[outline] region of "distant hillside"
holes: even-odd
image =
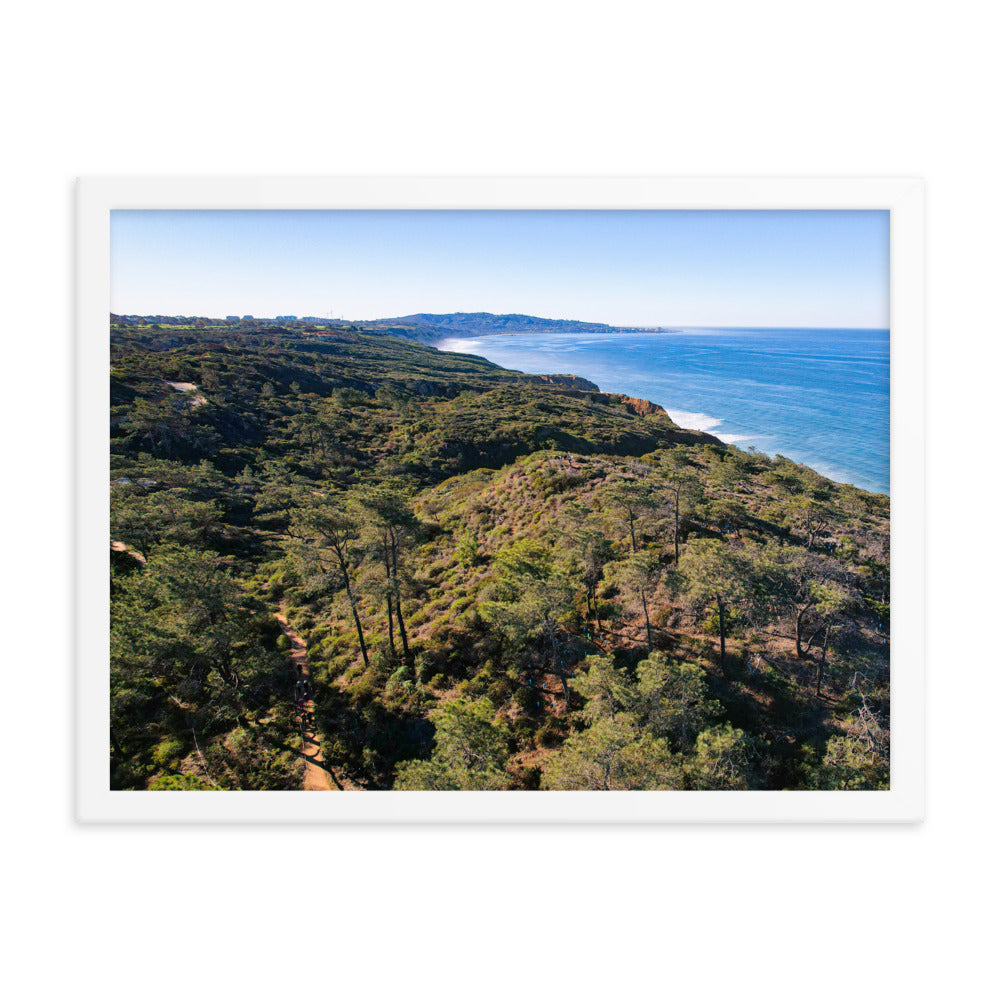
[[[264,318],[248,316],[232,316],[225,319],[181,316],[165,316],[111,315],[111,321],[125,328],[154,328],[158,330],[211,330],[221,333],[226,331],[253,334],[266,330],[279,330],[287,333],[310,334],[331,330],[364,331],[371,335],[388,335],[430,344],[450,336],[528,333],[532,334],[637,332],[663,328],[626,327],[574,320],[551,319],[521,314],[464,313],[456,312],[447,314],[420,313],[399,317],[352,321],[312,316]]]
[[[425,327],[441,335],[507,333],[609,333],[617,329],[606,324],[560,319],[550,319],[521,314],[464,313],[459,312],[447,314],[432,314],[422,313],[377,320],[377,325],[397,325],[401,327]]]

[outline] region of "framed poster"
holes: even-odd
[[[923,810],[923,188],[914,180],[472,178],[87,179],[78,185],[78,816],[82,821],[399,822],[689,822],[916,821]]]

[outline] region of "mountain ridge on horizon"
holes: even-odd
[[[377,324],[411,324],[447,333],[606,333],[623,330],[644,329],[662,329],[658,327],[643,328],[567,319],[553,319],[518,313],[498,314],[487,312],[454,312],[442,314],[417,313],[396,317],[381,318],[371,321]]]

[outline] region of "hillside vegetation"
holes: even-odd
[[[417,314],[377,321],[381,325],[403,325],[431,331],[438,337],[444,336],[511,333],[537,333],[542,334],[565,333],[613,333],[617,328],[604,324],[561,319],[551,319],[521,314],[498,314],[479,312],[480,313]]]
[[[275,614],[279,609],[306,640],[323,758],[354,787],[373,789],[868,789],[888,787],[889,499],[832,482],[787,459],[727,447],[707,434],[679,429],[659,407],[613,394],[572,376],[527,376],[370,328],[111,318],[111,781],[114,788],[294,789],[302,784],[301,735],[292,694],[296,679]]]

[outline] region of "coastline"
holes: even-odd
[[[762,380],[758,385],[740,368],[738,373],[743,399],[720,395],[721,374],[702,398],[693,385],[684,382],[679,370],[657,369],[656,363],[630,369],[618,351],[611,357],[589,356],[588,348],[608,344],[610,340],[678,336],[688,345],[701,336],[714,337],[738,334],[827,336],[834,334],[889,336],[886,330],[813,330],[801,327],[759,331],[754,328],[667,328],[588,334],[497,331],[441,337],[431,344],[437,350],[483,358],[504,368],[526,374],[549,374],[559,370],[596,383],[601,390],[646,399],[663,408],[679,427],[712,435],[727,445],[744,449],[753,448],[772,457],[779,453],[837,483],[850,485],[874,494],[889,496],[888,451],[888,389],[884,392],[885,420],[884,441],[862,422],[855,418],[854,438],[837,427],[837,419],[850,415],[850,401],[829,390],[815,413],[803,413],[797,421],[788,418],[789,403],[776,397],[772,402],[771,424],[763,423],[769,394],[775,387]],[[853,455],[866,459],[850,469],[841,461],[846,449]],[[683,391],[671,393],[662,376],[682,385]],[[830,374],[836,373],[840,358],[825,358]],[[794,441],[795,436],[804,437],[808,428],[816,440]],[[491,340],[500,350],[489,350]],[[639,350],[630,344],[629,353]]]

